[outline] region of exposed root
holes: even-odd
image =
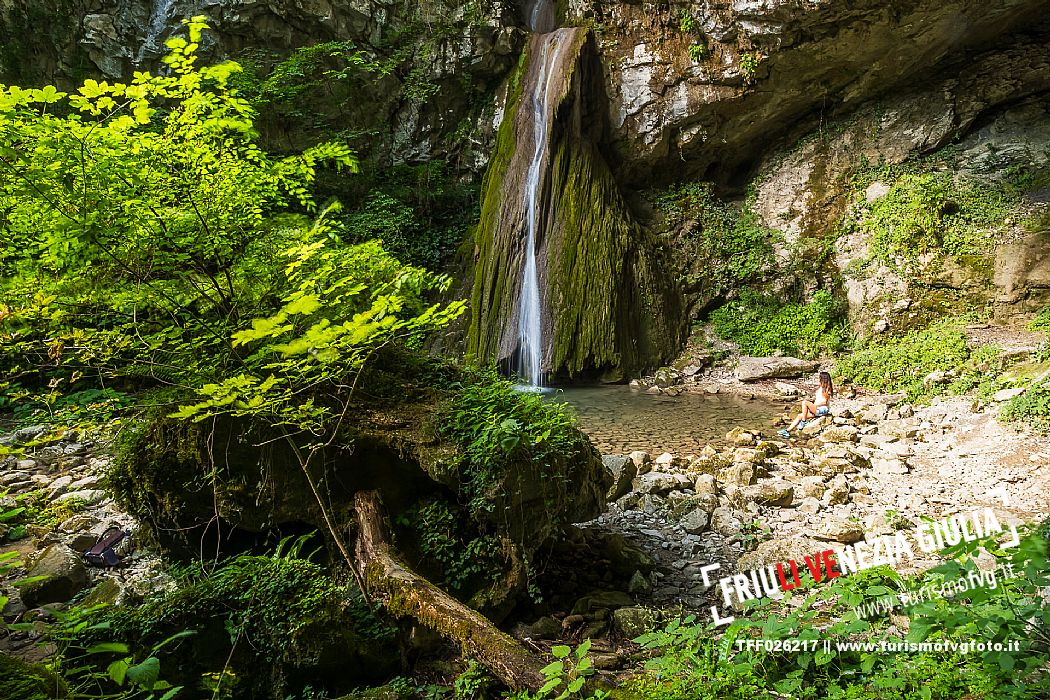
[[[380,497],[376,491],[363,491],[355,494],[355,506],[359,532],[355,549],[355,564],[371,595],[396,616],[410,616],[456,642],[464,653],[486,666],[493,675],[514,690],[539,688],[545,680],[540,670],[544,664],[542,660],[525,649],[481,614],[459,602],[447,593],[414,572],[396,558],[389,543],[385,517]]]

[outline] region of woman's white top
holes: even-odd
[[[818,386],[815,396],[815,405],[820,406],[828,404],[828,399],[824,392],[823,386]]]

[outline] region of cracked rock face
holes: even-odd
[[[931,75],[951,75],[969,52],[986,48],[1006,49],[1010,30],[1031,25],[1045,5],[1033,0],[915,2],[889,9],[881,2],[747,0],[727,2],[629,2],[607,3],[591,0],[571,0],[568,12],[570,21],[594,24],[601,53],[615,141],[624,159],[622,178],[633,182],[660,175],[662,168],[673,162],[675,175],[730,180],[772,142],[804,123],[813,126],[825,118],[892,91],[927,82]],[[690,56],[690,45],[702,46],[702,55]],[[686,30],[685,16],[692,18],[692,28]],[[1017,83],[1024,83],[1027,78],[1014,74]],[[946,126],[931,124],[932,133]],[[918,140],[935,136],[915,133]]]

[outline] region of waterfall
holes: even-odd
[[[524,6],[526,23],[531,32],[543,34],[550,32],[554,29],[554,10],[552,0],[526,0]]]
[[[531,93],[533,149],[525,181],[525,211],[526,241],[519,299],[518,318],[518,373],[533,388],[541,388],[543,381],[542,363],[545,346],[542,318],[542,298],[537,261],[538,230],[542,223],[540,214],[543,183],[549,150],[548,145],[551,119],[555,110],[553,102],[559,95],[552,93],[553,78],[560,73],[555,69],[560,63],[573,35],[572,30],[554,30],[539,37],[537,61],[539,72]],[[553,25],[553,8],[549,1],[537,0],[526,8],[529,26],[535,33],[542,33]]]
[[[155,0],[143,43],[136,57],[136,63],[140,65],[148,51],[159,49],[157,43],[160,36],[167,26],[174,0]]]

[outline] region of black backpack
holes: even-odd
[[[130,533],[118,527],[109,527],[99,539],[94,546],[84,552],[83,557],[86,564],[98,567],[117,567],[121,562],[121,558],[117,553],[115,548],[126,539],[130,537]]]

